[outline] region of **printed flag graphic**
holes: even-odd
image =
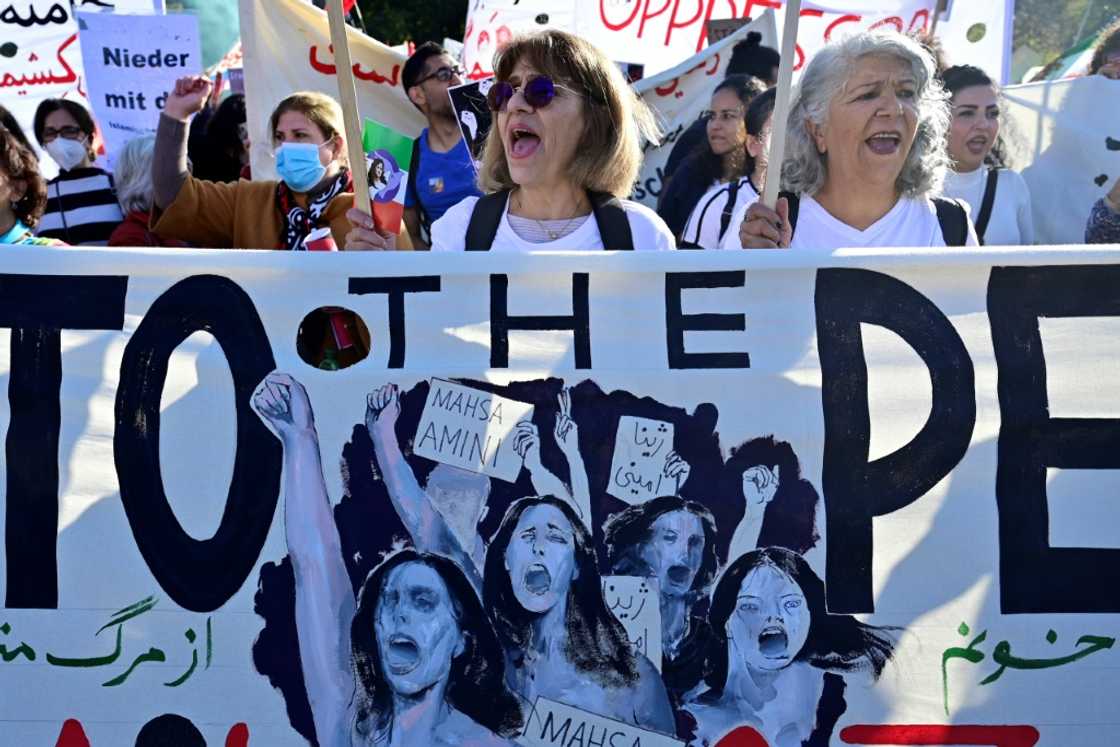
[[[374,120],[366,119],[363,130],[363,149],[365,153],[370,195],[374,219],[380,229],[394,234],[400,231],[403,214],[405,194],[408,182],[414,140]]]

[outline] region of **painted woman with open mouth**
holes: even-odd
[[[488,548],[483,585],[483,601],[505,652],[506,678],[512,690],[525,701],[527,711],[541,697],[650,730],[673,735],[676,731],[668,696],[656,669],[644,656],[633,654],[623,628],[606,607],[590,536],[569,503],[550,496],[533,496],[512,503]]]
[[[390,556],[368,574],[355,601],[323,477],[318,435],[305,387],[289,375],[273,372],[258,387],[251,400],[254,410],[283,443],[284,530],[295,576],[295,615],[300,662],[318,744],[325,746],[380,746],[475,745],[482,747],[510,745],[522,722],[520,705],[506,687],[500,647],[472,584],[458,565],[442,556],[407,549]]]
[[[842,690],[837,674],[865,671],[877,679],[893,652],[894,643],[884,629],[866,625],[849,615],[832,615],[826,609],[824,584],[801,556],[784,548],[771,547],[744,553],[725,570],[714,591],[708,617],[714,638],[706,691],[684,706],[695,723],[691,746],[708,747],[739,726],[754,727],[772,747],[801,747],[806,744],[825,744],[842,710],[822,706],[827,677]]]

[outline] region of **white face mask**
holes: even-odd
[[[88,151],[84,141],[67,139],[62,137],[57,137],[45,145],[45,149],[52,159],[64,170],[70,170],[80,165],[87,157]]]

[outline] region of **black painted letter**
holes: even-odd
[[[818,270],[815,301],[825,434],[823,462],[823,484],[827,521],[827,590],[829,611],[840,613],[873,612],[871,565],[873,552],[872,519],[901,509],[923,495],[952,470],[967,451],[976,419],[974,367],[959,335],[941,311],[913,288],[887,275],[860,269],[824,269]],[[893,331],[917,352],[929,370],[932,384],[932,410],[926,423],[912,441],[891,454],[869,463],[870,425],[866,369],[860,323],[874,324]]]
[[[57,608],[58,453],[61,418],[60,390],[62,378],[60,329],[122,330],[127,281],[124,276],[49,276],[0,274],[0,327],[12,329],[9,390],[10,422],[6,440],[6,608]]]
[[[569,316],[521,316],[511,317],[508,312],[508,275],[496,274],[490,276],[491,368],[508,368],[509,352],[509,330],[571,330],[574,335],[575,369],[589,369],[591,365],[589,301],[588,297],[589,277],[588,273],[574,273],[572,277],[572,298],[573,314]]]
[[[271,348],[254,304],[245,292],[228,278],[202,275],[188,278],[172,286],[154,302],[125,349],[116,403],[114,454],[123,505],[137,545],[156,580],[178,605],[196,612],[210,612],[220,607],[240,588],[251,571],[264,544],[278,502],[281,467],[281,445],[250,409],[250,396],[257,385],[275,366]],[[183,531],[164,493],[159,460],[160,401],[171,354],[188,336],[197,331],[210,332],[220,344],[229,363],[234,386],[237,427],[237,448],[232,479],[220,526],[213,537],[199,542]]]
[[[408,293],[440,292],[441,280],[439,276],[412,276],[405,277],[371,278],[365,277],[349,279],[349,293],[353,295],[378,294],[387,294],[389,305],[388,314],[390,347],[387,367],[391,369],[403,368],[405,363],[406,335],[404,295]]]
[[[682,310],[682,290],[687,289],[726,288],[744,287],[745,283],[745,271],[725,271],[721,272],[699,272],[667,273],[665,280],[666,324],[668,363],[669,369],[707,369],[750,368],[749,354],[745,352],[685,353],[684,337],[686,331],[744,331],[746,327],[745,314],[684,314]]]
[[[1001,612],[1006,613],[1120,613],[1120,549],[1050,548],[1046,477],[1047,467],[1074,469],[1120,469],[1120,419],[1050,418],[1046,383],[1047,377],[1038,317],[1120,317],[1120,266],[1107,266],[1082,266],[993,268],[989,281],[988,310],[998,370],[998,390],[1001,414],[996,490],[999,518]]]

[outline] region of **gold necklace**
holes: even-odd
[[[584,218],[586,214],[580,214],[571,218],[560,228],[556,230],[550,229],[542,220],[535,218],[531,218],[548,237],[550,241],[555,241],[568,234],[568,229],[572,226],[573,222]],[[518,209],[524,213],[523,201],[518,193]],[[579,205],[577,204],[576,209],[578,213]]]

